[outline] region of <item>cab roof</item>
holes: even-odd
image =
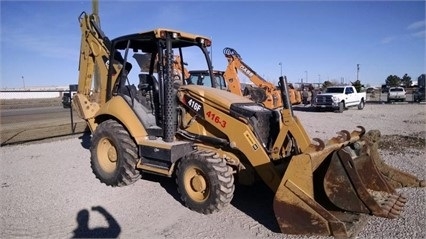
[[[121,36],[116,38],[112,40],[113,46],[117,49],[125,49],[127,46],[127,41],[131,40],[129,47],[135,49],[141,49],[145,52],[153,52],[157,51],[157,46],[156,42],[161,39],[165,39],[166,33],[171,33],[176,36],[172,41],[172,48],[177,48],[203,44],[208,47],[211,43],[211,39],[207,37],[200,35],[194,34],[172,29],[162,28],[159,28],[144,32]]]
[[[190,70],[189,73],[192,74],[207,74],[210,72],[207,70]],[[222,74],[225,72],[223,71],[217,70],[213,70],[213,73],[216,74]]]

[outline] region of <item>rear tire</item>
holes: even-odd
[[[345,111],[345,106],[344,102],[339,102],[337,112],[339,113],[343,113],[344,109]]]
[[[138,160],[137,146],[125,128],[119,123],[114,120],[106,120],[97,126],[97,127],[93,134],[90,150],[91,154],[91,164],[92,170],[96,177],[103,183],[109,186],[124,186],[132,184],[141,178],[141,174],[136,168]]]
[[[176,181],[181,198],[186,207],[194,211],[205,214],[210,214],[218,211],[229,204],[232,200],[235,187],[234,182],[233,170],[225,161],[212,152],[200,151],[193,151],[182,159],[179,163],[176,172]]]
[[[364,100],[361,100],[359,104],[358,105],[358,110],[362,110],[365,106],[365,104]]]

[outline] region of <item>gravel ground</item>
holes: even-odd
[[[69,137],[37,143],[1,147],[1,177],[0,198],[1,202],[0,221],[0,238],[69,238],[75,236],[89,237],[95,235],[126,238],[308,238],[304,236],[293,236],[280,234],[272,210],[272,193],[261,184],[250,187],[237,186],[234,198],[230,206],[218,213],[211,215],[202,215],[189,210],[181,204],[173,179],[149,175],[130,186],[119,188],[112,188],[99,183],[92,173],[90,167],[87,137]],[[363,110],[350,109],[341,114],[329,112],[313,112],[307,108],[296,108],[294,112],[301,121],[310,136],[325,139],[332,137],[341,129],[353,130],[358,124],[368,129],[379,129],[382,133],[385,143],[381,154],[387,163],[424,178],[426,170],[424,141],[426,130],[426,116],[425,105],[414,104],[390,105],[370,104]],[[426,198],[425,188],[405,188],[398,191],[405,193],[409,200],[400,218],[394,220],[370,217],[365,227],[358,234],[357,238],[426,238],[425,226]],[[412,143],[414,137],[416,144]]]

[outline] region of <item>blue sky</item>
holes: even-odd
[[[215,69],[224,70],[227,62],[221,50],[226,47],[231,47],[237,50],[247,64],[266,79],[276,82],[281,70],[279,63],[282,62],[282,70],[290,82],[298,82],[302,79],[317,83],[327,80],[341,82],[355,81],[357,76],[357,64],[360,64],[359,78],[364,85],[380,86],[388,75],[397,75],[401,77],[406,73],[415,80],[421,74],[426,73],[425,58],[425,1],[239,1],[100,1],[99,9],[102,29],[111,39],[126,34],[146,31],[159,27],[171,28],[208,36],[213,39],[213,64]],[[80,30],[77,18],[82,11],[91,12],[91,1],[1,1],[1,88],[14,88],[34,86],[65,86],[77,83],[80,40]]]

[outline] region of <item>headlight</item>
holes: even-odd
[[[340,100],[338,97],[334,96],[332,96],[332,101],[337,102],[341,101]]]

